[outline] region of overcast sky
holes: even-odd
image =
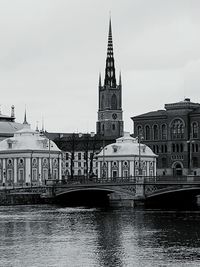
[[[17,122],[23,121],[24,111],[26,105],[28,123],[29,121],[34,129],[38,120],[40,129],[43,116],[46,130],[56,132],[90,132],[96,130],[98,94],[98,77],[100,70],[104,76],[109,18],[109,12],[111,10],[115,61],[117,78],[120,70],[122,74],[123,96],[123,105],[125,130],[132,132],[132,122],[130,117],[150,111],[164,108],[164,104],[183,100],[186,96],[195,102],[200,102],[200,0],[192,0],[99,0],[0,0],[0,74],[1,110],[3,114],[10,115],[10,106],[14,104]]]

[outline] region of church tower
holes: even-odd
[[[98,113],[97,130],[97,134],[107,137],[113,138],[117,138],[123,135],[123,129],[122,106],[122,91],[121,76],[121,72],[119,75],[119,84],[117,85],[115,73],[115,68],[113,50],[112,33],[111,20],[110,18],[109,27],[108,40],[107,53],[105,73],[104,83],[102,86],[101,79],[101,73],[99,76],[99,104]]]

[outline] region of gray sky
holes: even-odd
[[[43,116],[47,131],[62,132],[86,132],[95,131],[97,118],[98,78],[99,71],[104,75],[109,17],[109,10],[112,14],[112,21],[115,61],[117,78],[120,70],[122,74],[124,119],[125,123],[125,130],[132,131],[132,122],[130,117],[153,110],[162,109],[165,103],[180,101],[189,96],[193,102],[200,102],[200,0],[104,0],[13,0],[0,0],[0,69],[1,109],[3,114],[10,114],[10,106],[14,103],[16,112],[16,121],[23,121],[25,105],[27,110],[27,119],[34,129],[38,120],[40,129]]]

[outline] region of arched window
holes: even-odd
[[[179,152],[179,144],[176,144],[176,152],[180,153]]]
[[[150,140],[150,128],[147,124],[145,127],[145,138],[146,140]]]
[[[198,144],[195,145],[196,149],[196,152],[198,152]]]
[[[192,125],[192,138],[197,138],[198,136],[198,126],[197,122],[193,122]]]
[[[183,144],[181,142],[180,147],[180,152],[183,152]]]
[[[162,124],[161,128],[161,132],[162,140],[166,140],[167,138],[167,128],[166,124]]]
[[[182,120],[178,119],[176,119],[172,122],[171,127],[171,135],[172,139],[182,139],[184,136],[184,126]]]
[[[158,125],[154,125],[153,128],[153,140],[158,140],[159,133],[158,129]]]
[[[175,152],[175,144],[173,142],[172,147],[172,152]]]
[[[111,98],[111,109],[116,110],[117,108],[117,98],[115,94],[113,94]]]

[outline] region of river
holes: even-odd
[[[47,206],[38,205],[40,206],[22,206],[0,207],[0,266],[4,267],[19,266],[29,267],[48,266],[82,266],[86,267],[95,266],[146,266],[200,266],[200,210],[189,211],[157,210],[138,208],[134,209],[130,208],[125,209],[87,208],[82,207],[72,208],[45,205]]]

